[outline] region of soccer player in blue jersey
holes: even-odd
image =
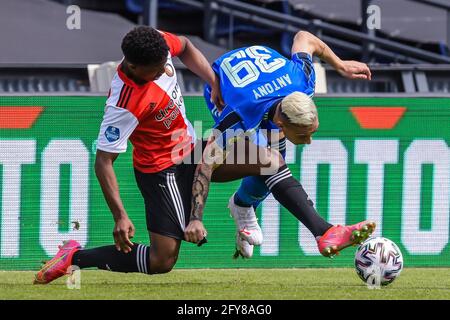
[[[261,230],[256,220],[255,209],[270,193],[300,221],[310,230],[317,240],[319,251],[325,256],[333,256],[343,249],[367,238],[375,230],[375,222],[364,221],[352,226],[332,226],[318,215],[311,201],[301,185],[292,175],[283,160],[286,152],[286,138],[295,144],[310,144],[313,134],[317,131],[319,124],[316,107],[311,98],[314,94],[315,84],[315,75],[312,59],[314,55],[328,63],[343,76],[352,79],[371,79],[371,72],[366,64],[355,61],[343,61],[321,40],[308,32],[300,31],[295,36],[292,48],[292,56],[290,60],[269,47],[261,46],[254,46],[237,49],[225,54],[213,63],[213,69],[219,80],[222,96],[215,101],[211,101],[211,87],[207,85],[205,89],[205,97],[207,104],[216,123],[215,128],[221,133],[210,139],[210,151],[216,160],[204,162],[198,166],[193,189],[193,199],[191,222],[186,231],[188,241],[196,242],[200,240],[205,230],[201,222],[204,206],[209,188],[209,183],[216,173],[233,180],[238,177],[245,177],[236,193],[230,198],[229,207],[236,223],[236,256],[251,257],[253,253],[253,246],[261,244],[263,239]],[[278,163],[277,170],[270,174],[253,172],[250,165],[222,163],[229,153],[230,148],[240,137],[250,143],[269,150],[268,157]],[[262,169],[261,162],[252,166]]]

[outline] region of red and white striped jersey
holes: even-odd
[[[182,44],[179,38],[173,34],[162,32],[169,47],[168,59],[165,68],[166,72],[158,79],[141,86],[136,84],[124,74],[119,66],[112,81],[110,93],[106,103],[104,115],[97,144],[97,149],[113,153],[124,153],[127,149],[128,138],[133,146],[133,164],[135,168],[144,173],[158,172],[178,163],[190,153],[193,147],[195,139],[195,133],[191,124],[186,116],[184,103],[171,57],[177,56],[182,49]]]

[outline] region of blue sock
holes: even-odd
[[[235,204],[242,207],[249,207],[253,206],[255,209],[270,193],[270,192],[262,178],[257,176],[251,176],[243,179],[239,188],[235,195],[234,200]]]

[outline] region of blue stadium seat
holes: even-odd
[[[143,12],[144,2],[143,0],[125,0],[125,4],[128,11],[135,14],[139,14]]]

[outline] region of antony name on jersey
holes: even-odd
[[[265,83],[265,84],[260,86],[256,89],[252,89],[254,96],[256,100],[264,96],[270,95],[271,94],[289,85],[292,85],[292,81],[288,73],[286,73],[286,74],[273,80],[269,83]]]

